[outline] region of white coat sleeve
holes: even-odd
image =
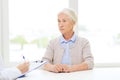
[[[0,71],[0,80],[14,80],[21,75],[22,75],[20,71],[15,67],[11,68],[6,68]]]
[[[13,80],[22,75],[20,71],[15,67],[11,68],[4,68],[4,63],[3,62],[1,54],[0,57],[0,80]]]

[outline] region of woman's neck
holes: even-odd
[[[64,39],[68,41],[69,40],[70,40],[74,33],[73,31],[69,33],[63,35]]]

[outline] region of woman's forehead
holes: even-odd
[[[70,19],[70,18],[67,14],[63,13],[60,13],[58,16],[58,18],[66,18]]]

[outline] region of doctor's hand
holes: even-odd
[[[28,71],[29,69],[29,62],[25,62],[23,63],[18,65],[17,67],[21,72],[22,74]]]

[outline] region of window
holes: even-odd
[[[9,48],[10,54],[9,59],[10,57],[10,62],[20,61],[21,60],[23,55],[29,60],[34,60],[39,59],[42,57],[46,47],[49,40],[59,34],[57,22],[57,12],[66,7],[68,7],[69,2],[67,1],[69,0],[52,0],[54,1],[48,0],[9,0]]]
[[[79,18],[77,30],[79,35],[84,37],[88,39],[90,41],[91,45],[92,52],[94,56],[95,61],[95,65],[97,63],[104,63],[107,65],[106,63],[120,63],[120,59],[119,57],[120,49],[119,51],[120,45],[120,14],[120,4],[119,0],[68,0],[56,0],[52,1],[46,0],[0,0],[0,1],[2,5],[0,5],[0,24],[1,22],[0,29],[1,37],[0,42],[1,51],[4,55],[4,58],[9,57],[8,61],[13,62],[15,62],[21,60],[23,54],[27,59],[31,60],[40,59],[43,55],[46,46],[49,40],[53,38],[58,35],[59,35],[59,33],[57,25],[57,14],[60,9],[67,7],[71,7],[71,6],[76,10],[78,11],[78,20]],[[8,49],[8,45],[9,43],[9,47]],[[8,29],[9,26],[9,31]]]
[[[79,20],[78,24],[79,34],[80,35],[87,38],[90,41],[93,55],[94,55],[95,61],[95,63],[120,63],[120,4],[119,6],[120,2],[119,0],[79,0],[79,6],[78,10],[79,16]]]

